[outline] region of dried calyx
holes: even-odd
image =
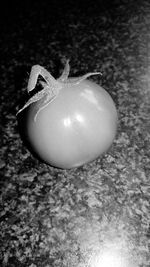
[[[67,60],[62,74],[57,80],[43,67],[39,65],[34,65],[31,70],[31,72],[29,78],[27,89],[28,93],[30,93],[36,86],[39,75],[43,77],[44,81],[39,81],[39,82],[42,86],[42,90],[34,94],[27,102],[17,113],[17,115],[26,108],[33,103],[41,100],[39,103],[39,107],[37,104],[37,111],[34,119],[36,120],[38,113],[43,109],[51,102],[56,98],[59,93],[59,92],[65,83],[69,83],[75,85],[79,84],[80,83],[89,77],[93,75],[101,74],[101,72],[98,72],[88,73],[80,77],[74,78],[68,81],[70,69],[69,60]]]

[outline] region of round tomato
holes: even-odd
[[[117,126],[117,112],[113,101],[109,94],[101,87],[93,82],[86,79],[85,78],[81,79],[68,78],[68,74],[64,79],[55,80],[60,84],[61,84],[60,89],[55,98],[51,102],[46,102],[47,96],[45,92],[44,102],[42,97],[35,101],[31,101],[22,112],[22,116],[19,116],[21,123],[23,120],[23,130],[27,140],[33,152],[37,154],[43,161],[53,166],[66,169],[79,166],[89,162],[95,159],[109,149],[115,137]],[[43,103],[47,103],[44,106]]]

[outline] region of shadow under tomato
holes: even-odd
[[[26,128],[27,118],[26,120],[27,116],[27,111],[25,110],[23,111],[17,115],[18,127],[18,131],[20,135],[22,142],[23,140],[23,145],[25,145],[25,146],[35,158],[44,163],[44,162],[39,156],[36,152],[31,145],[29,140],[28,135]]]
[[[26,124],[27,122],[27,112],[28,111],[24,110],[22,112],[17,115],[18,127],[18,131],[19,133],[24,146],[28,149],[33,156],[42,163],[44,163],[52,167],[59,169],[64,169],[62,168],[57,166],[57,168],[55,165],[51,164],[48,163],[41,158],[36,152],[33,148],[30,142],[28,137]]]

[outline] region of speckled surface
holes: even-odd
[[[112,267],[150,267],[150,119],[150,23],[150,6],[149,1],[116,1],[109,7],[108,1],[100,4],[96,1],[86,6],[85,1],[77,1],[73,4],[64,1],[59,5],[52,1],[48,4],[38,2],[30,4],[26,2],[22,9],[19,4],[5,9],[1,18],[1,26],[0,48],[1,52],[0,77],[0,86],[1,90],[0,99],[0,180],[1,188],[0,209],[0,266],[20,267],[100,267],[100,257],[104,250],[122,254],[122,264],[111,261]],[[111,148],[106,154],[94,161],[79,168],[68,170],[61,170],[46,165],[34,157],[23,144],[18,131],[16,115],[19,105],[26,93],[27,81],[31,66],[35,64],[42,64],[57,78],[62,70],[62,61],[66,58],[70,59],[72,75],[76,75],[90,71],[101,71],[104,76],[92,78],[109,92],[116,104],[119,116],[117,136]]]

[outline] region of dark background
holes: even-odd
[[[19,267],[80,266],[90,266],[90,258],[106,245],[111,249],[120,250],[128,263],[126,267],[150,267],[149,243],[150,239],[149,225],[150,221],[150,183],[149,179],[150,173],[150,124],[149,120],[150,108],[150,70],[149,66],[150,42],[150,6],[149,1],[81,1],[50,1],[28,1],[21,3],[21,1],[4,2],[0,12],[0,92],[0,185],[1,190],[0,207],[0,266]],[[108,152],[94,161],[78,168],[69,170],[61,170],[45,164],[40,161],[31,154],[20,137],[16,115],[19,107],[27,96],[26,87],[31,67],[35,64],[39,64],[45,67],[57,78],[63,69],[63,63],[66,58],[70,58],[71,74],[75,76],[91,71],[102,71],[102,77],[93,77],[93,80],[105,88],[113,98],[118,111],[118,129],[116,137],[112,146]],[[113,243],[113,248],[108,246]]]

